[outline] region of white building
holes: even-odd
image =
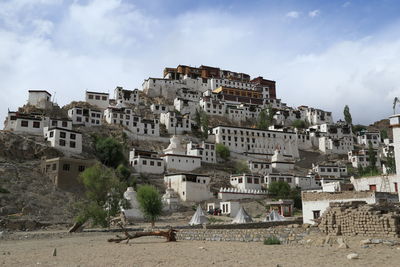
[[[187,100],[191,101],[198,102],[202,96],[202,92],[195,90],[191,90],[187,88],[182,88],[178,90],[177,91],[177,95],[178,95],[180,99]]]
[[[86,91],[85,96],[85,101],[91,105],[95,106],[102,110],[105,110],[109,105],[109,95],[108,93],[96,92]]]
[[[252,189],[248,189],[228,188],[221,188],[218,192],[218,199],[222,200],[223,201],[235,200],[248,199],[263,199],[267,197],[267,191],[263,190]]]
[[[369,166],[370,165],[369,160],[368,150],[366,149],[363,149],[359,150],[352,150],[348,152],[348,158],[349,162],[351,162],[353,167],[356,168],[361,168],[359,167],[365,168]],[[381,167],[381,163],[379,155],[376,150],[374,150],[376,158],[376,167]]]
[[[168,174],[164,176],[164,181],[168,186],[168,188],[172,188],[179,196],[182,201],[191,201],[198,202],[206,200],[212,198],[212,194],[210,190],[210,177],[202,175],[191,174],[185,173],[179,173],[177,174]]]
[[[354,144],[353,139],[352,137],[348,137],[346,136],[338,139],[334,139],[330,137],[326,136],[323,136],[319,138],[319,150],[324,153],[327,154],[346,154],[350,151],[354,149]]]
[[[82,151],[82,136],[80,132],[69,130],[64,128],[50,127],[46,127],[42,130],[44,131],[44,136],[45,140],[49,142],[51,147],[52,147],[69,152],[75,153],[76,154],[80,154]]]
[[[186,133],[191,132],[192,127],[192,123],[189,114],[180,115],[175,112],[167,112],[165,113],[161,113],[160,116],[160,123],[165,125],[167,130],[169,134],[182,134]]]
[[[203,97],[199,102],[199,104],[202,109],[206,114],[211,115],[225,116],[227,111],[226,109],[227,107],[226,103],[222,101],[212,99],[211,97]]]
[[[276,148],[279,147],[283,156],[287,156],[295,158],[299,157],[296,134],[282,131],[274,131],[240,127],[222,126],[217,126],[212,129],[212,132],[215,136],[216,143],[221,143],[228,147],[230,151],[238,153],[252,153],[273,154]]]
[[[295,178],[296,177],[292,174],[288,173],[268,173],[264,178],[264,183],[267,189],[269,187],[270,183],[275,182],[284,182],[288,183],[291,187],[292,188],[296,187]]]
[[[230,182],[231,186],[237,189],[244,190],[250,189],[251,190],[260,190],[262,189],[261,185],[263,181],[263,177],[258,175],[248,174],[244,174],[240,175],[231,175],[230,178]]]
[[[381,200],[391,202],[397,202],[398,198],[397,194],[392,194],[383,192],[369,191],[352,191],[330,192],[308,192],[302,191],[302,203],[303,219],[303,223],[313,224],[315,219],[318,219],[329,206],[330,203],[335,202],[365,201],[368,204],[375,204],[380,202]]]
[[[233,105],[231,104],[226,106],[226,115],[229,120],[240,123],[241,122],[247,121],[250,119],[257,119],[262,109],[262,108],[257,105],[243,104]]]
[[[382,192],[386,192],[397,193],[399,192],[400,178],[396,175],[380,175],[382,176],[365,177],[357,178],[351,177],[350,181],[353,184],[356,191],[369,191],[367,190]]]
[[[283,172],[294,169],[294,161],[290,161],[284,158],[279,149],[275,149],[274,154],[271,159],[271,166],[275,171],[279,171],[279,172],[283,171]]]
[[[78,107],[74,107],[68,110],[68,117],[73,121],[71,122],[75,125],[83,125],[87,127],[96,126],[101,126],[102,124],[102,118],[103,114],[104,113],[99,110],[87,108]]]
[[[150,120],[152,119],[145,119],[140,116],[133,114],[132,110],[128,108],[120,107],[119,108],[115,107],[108,107],[104,112],[104,118],[106,122],[110,124],[121,125],[127,127],[131,132],[135,134],[141,135],[160,136],[159,123],[159,119]]]
[[[123,87],[116,87],[114,91],[114,96],[117,106],[118,104],[124,107],[128,106],[129,105],[138,105],[139,103],[139,91],[138,89],[130,90],[123,89]]]
[[[199,105],[199,101],[183,99],[183,98],[178,97],[174,99],[174,108],[182,114],[190,114],[190,116],[194,116],[196,114],[196,110],[199,110],[200,106]]]
[[[364,146],[369,147],[369,143],[371,142],[373,148],[378,149],[381,143],[381,136],[379,131],[364,131],[357,134],[357,143]]]
[[[212,143],[202,141],[200,144],[196,144],[192,142],[188,143],[187,145],[187,149],[186,154],[188,155],[201,157],[202,158],[201,162],[212,163],[216,163],[216,145]]]
[[[332,114],[331,112],[327,112],[322,110],[313,108],[306,106],[300,106],[296,109],[300,110],[302,119],[304,117],[306,121],[312,125],[317,125],[326,123],[328,124],[332,124],[333,122]]]
[[[44,123],[42,115],[25,114],[17,112],[11,112],[9,111],[6,119],[4,123],[4,130],[11,131],[18,133],[26,133],[38,135],[42,135],[43,131]]]
[[[136,172],[143,173],[160,174],[164,173],[164,160],[159,157],[157,152],[134,149],[130,152],[129,157],[129,161],[130,165],[134,168]]]
[[[310,174],[306,175],[308,176],[297,176],[294,178],[295,182],[295,186],[300,188],[303,190],[320,189],[321,186],[319,182],[316,181],[315,176],[316,175]]]
[[[336,164],[312,164],[312,172],[316,174],[319,178],[336,178],[347,177],[347,167],[345,166],[340,166]]]
[[[247,163],[249,169],[251,173],[260,174],[260,175],[264,175],[273,171],[272,170],[271,162],[265,161],[248,160]]]
[[[169,146],[164,150],[164,154],[159,157],[164,159],[166,167],[168,171],[182,171],[189,172],[201,167],[201,163],[202,157],[198,156],[186,155],[186,150],[182,144],[179,136],[174,135],[170,140]]]
[[[150,106],[150,110],[151,110],[153,114],[158,114],[165,113],[171,111],[172,111],[172,107],[171,109],[170,106],[161,104],[151,104]]]
[[[51,101],[51,94],[48,92],[44,90],[30,90],[28,91],[29,93],[28,104],[36,107],[40,109],[48,109],[52,107],[53,105],[53,103]]]

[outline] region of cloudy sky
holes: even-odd
[[[55,95],[56,102],[62,106],[74,100],[84,100],[84,90],[111,92],[117,86],[123,86],[129,89],[140,88],[143,80],[149,77],[161,77],[165,66],[174,67],[180,64],[196,66],[204,64],[272,79],[277,81],[277,96],[291,106],[308,105],[334,112],[334,119],[342,118],[344,104],[349,105],[355,122],[367,124],[386,117],[392,113],[392,99],[400,95],[400,3],[395,0],[313,0],[228,1],[216,0],[51,0],[0,0],[0,126],[7,113],[7,108],[14,110],[26,102],[28,89],[44,89]]]

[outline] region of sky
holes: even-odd
[[[231,1],[215,0],[63,0],[0,0],[0,127],[7,115],[7,109],[14,110],[26,103],[29,89],[46,90],[53,94],[54,101],[63,106],[74,100],[84,100],[84,90],[112,92],[117,85],[128,89],[141,88],[143,80],[149,77],[161,77],[164,67],[175,67],[180,64],[195,66],[207,65],[249,74],[253,77],[262,76],[277,82],[277,97],[290,106],[306,105],[333,112],[334,120],[342,119],[344,106],[349,105],[354,123],[369,124],[392,115],[393,98],[400,95],[400,1],[394,0],[264,0]]]

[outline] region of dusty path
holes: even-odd
[[[115,236],[111,234],[90,234],[70,237],[23,240],[0,240],[0,266],[7,266],[194,266],[278,266],[332,266],[399,266],[400,258],[400,250],[395,247],[380,245],[368,248],[362,248],[357,244],[348,249],[339,249],[335,247],[322,247],[288,246],[284,245],[276,246],[266,246],[261,243],[182,241],[174,243],[167,243],[162,239],[151,237],[142,238],[131,241],[129,245],[109,243],[105,239]],[[346,255],[352,252],[359,253],[360,259],[356,260],[347,260]],[[52,256],[53,248],[57,248],[57,256]]]

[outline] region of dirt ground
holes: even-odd
[[[163,239],[155,237],[144,237],[139,239],[131,240],[129,244],[124,244],[107,243],[107,239],[116,235],[109,233],[88,233],[62,237],[53,237],[23,240],[0,240],[0,266],[275,266],[376,266],[399,266],[400,258],[400,250],[395,246],[378,245],[367,248],[361,248],[359,243],[355,242],[347,249],[341,249],[334,247],[324,247],[300,245],[293,246],[285,245],[268,246],[258,242],[243,243],[239,242],[216,242],[194,241],[182,241],[167,243]],[[349,260],[345,257],[352,252],[359,253],[359,259]],[[54,247],[58,254],[53,256]]]

